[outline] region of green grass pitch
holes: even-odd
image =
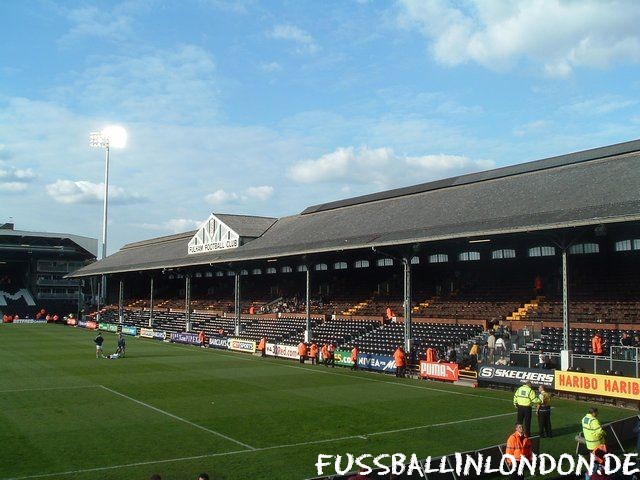
[[[294,362],[127,337],[127,358],[117,360],[95,359],[94,332],[54,325],[6,325],[0,325],[0,479],[147,480],[152,473],[160,473],[163,480],[196,479],[199,472],[208,472],[214,479],[302,479],[316,476],[317,454],[403,453],[434,456],[502,443],[513,430],[515,415],[511,393],[461,387],[322,366],[300,365]],[[541,451],[556,454],[575,451],[574,435],[589,404],[555,399],[552,417],[555,438],[543,440]],[[632,411],[600,406],[603,422],[632,415]],[[115,336],[105,333],[105,353],[115,352]]]

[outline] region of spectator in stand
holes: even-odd
[[[624,360],[631,360],[633,356],[632,354],[633,352],[631,348],[633,343],[633,342],[630,336],[627,332],[623,332],[622,336],[620,340],[620,344],[623,348],[623,356]]]
[[[249,309],[249,313],[250,315],[254,315],[255,313],[255,308],[252,304]]]
[[[330,342],[327,347],[328,351],[328,356],[327,367],[329,363],[333,367],[331,368],[335,368],[335,354],[336,346],[331,342]]]
[[[490,330],[487,339],[487,345],[486,343],[487,351],[487,361],[490,365],[491,364],[495,363],[495,350],[496,338],[493,332],[493,331]]]
[[[405,352],[401,346],[396,349],[393,355],[396,368],[396,372],[395,376],[404,378],[405,374],[406,364],[406,359]]]
[[[544,285],[542,277],[539,275],[537,275],[534,280],[534,289],[537,296],[543,294],[544,290]]]
[[[266,345],[267,341],[266,337],[263,336],[260,340],[258,347],[258,349],[261,353],[261,356],[264,357],[266,356]]]
[[[506,352],[506,345],[505,341],[502,336],[500,336],[496,338],[495,343],[495,355],[499,356],[500,357],[504,357]]]
[[[546,354],[542,353],[539,354],[538,368],[543,369],[547,369],[548,367],[549,362],[549,358]]]
[[[387,306],[386,309],[386,316],[387,320],[392,320],[393,317],[395,317],[395,315],[390,306]]]
[[[531,460],[532,456],[532,445],[521,423],[517,423],[515,427],[515,432],[508,438],[506,446],[505,454],[511,455],[515,458],[516,466],[523,458]],[[524,475],[517,475],[517,467],[510,477],[511,479],[524,480]],[[511,460],[507,457],[507,462],[511,465]]]
[[[603,349],[601,333],[600,331],[597,331],[591,340],[592,350],[592,354],[595,355],[599,356],[603,355]]]
[[[634,338],[632,346],[637,347],[635,348],[640,348],[640,335],[635,335]]]
[[[446,356],[448,362],[451,363],[457,363],[457,353],[454,345],[452,343],[448,348]]]
[[[472,364],[476,364],[477,366],[479,348],[477,342],[474,342],[470,348],[469,353],[469,355],[471,359]]]
[[[354,345],[353,349],[351,351],[351,361],[352,363],[351,370],[358,370],[358,358],[359,350],[357,345]]]
[[[313,342],[312,342],[309,349],[309,356],[311,360],[312,365],[316,365],[318,362],[318,346]]]
[[[225,335],[225,331],[221,326],[218,331],[218,335],[220,336],[224,336]]]
[[[304,365],[307,352],[307,347],[305,343],[304,342],[300,342],[298,346],[299,362]]]

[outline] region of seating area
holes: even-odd
[[[569,304],[569,316],[572,321],[581,322],[622,323],[633,323],[640,322],[640,302],[636,301],[571,301]],[[562,302],[558,301],[549,301],[543,300],[537,307],[529,312],[526,316],[527,320],[544,322],[555,321],[562,321]]]
[[[453,345],[457,347],[466,344],[481,334],[483,330],[481,326],[473,325],[440,324],[428,323],[414,323],[412,328],[416,351],[416,360],[424,358],[426,349],[432,347],[444,352],[448,346]],[[347,348],[352,348],[356,343],[362,352],[375,354],[390,355],[396,348],[404,344],[404,325],[399,323],[388,323],[377,329],[368,332],[350,341],[343,346]]]
[[[562,328],[556,327],[543,327],[541,334],[541,338],[527,344],[526,349],[530,351],[536,351],[552,353],[560,352],[563,347],[563,332]],[[571,328],[569,335],[569,345],[575,354],[587,355],[591,354],[591,339],[598,330],[594,329],[575,328]],[[636,335],[640,335],[640,328],[633,330],[600,330],[603,340],[603,346],[606,353],[609,349],[609,346],[616,345],[620,345],[620,339],[624,331],[626,331],[633,339]]]
[[[304,338],[304,331],[306,328],[306,319],[294,318],[281,318],[277,319],[273,319],[255,320],[244,327],[240,337],[258,341],[265,336],[269,342],[273,342],[281,344],[289,344],[294,345],[300,342],[300,339]],[[318,320],[311,320],[312,329],[318,324]]]

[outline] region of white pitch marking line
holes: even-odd
[[[72,386],[62,387],[64,386],[56,387],[29,388],[21,389],[0,390],[0,394],[5,393],[25,392],[36,391],[42,391],[61,390],[76,389],[93,388],[97,388],[99,385],[86,385],[82,386]]]
[[[100,387],[116,395],[120,396],[138,404],[182,422],[190,425],[194,427],[220,437],[244,447],[250,450],[256,450],[256,448],[232,438],[219,432],[212,430],[183,418],[158,408],[124,394],[116,391],[101,384]]]
[[[289,444],[278,445],[269,447],[252,448],[251,450],[240,450],[169,459],[141,462],[79,470],[8,478],[2,480],[23,480],[75,474],[117,469],[158,464],[225,456],[258,452],[294,447],[334,442],[343,440],[360,439],[366,440],[368,436],[382,435],[420,429],[452,425],[496,418],[514,414],[511,412],[507,413],[461,420],[439,423],[386,431],[377,432],[361,435],[357,435]],[[124,396],[136,402],[141,403],[134,399]],[[160,410],[153,407],[148,406],[155,410]],[[113,391],[106,387],[102,387],[108,390]],[[171,417],[178,418],[170,414]],[[119,395],[124,395],[114,392]]]
[[[347,377],[354,379],[360,379],[373,382],[411,388],[415,388],[428,391],[433,391],[455,395],[464,396],[468,396],[487,400],[491,400],[511,402],[512,400],[488,396],[452,391],[436,388],[396,382],[364,377],[365,376],[356,376],[346,373],[336,372],[310,368],[302,367],[294,365],[288,365],[277,363],[270,363],[270,365],[276,365],[285,368],[291,368],[298,369],[314,373],[321,373]],[[246,354],[238,353],[211,348],[207,350],[215,354],[220,354],[224,356],[232,356],[237,359],[247,361],[260,362],[259,359],[252,357],[245,357]],[[174,343],[169,344],[173,346],[187,348],[192,348],[191,346]],[[273,360],[284,360],[278,357],[267,357]]]

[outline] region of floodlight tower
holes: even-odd
[[[108,209],[108,187],[109,171],[110,147],[120,148],[124,148],[126,144],[127,136],[126,130],[122,127],[118,126],[109,126],[98,132],[92,132],[90,135],[90,147],[105,148],[105,165],[104,188],[103,215],[102,250],[101,260],[107,257],[107,231]],[[107,292],[106,285],[106,277],[102,275],[100,298],[106,303]]]

